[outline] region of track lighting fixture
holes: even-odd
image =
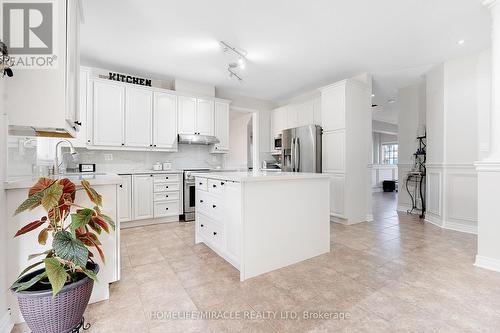
[[[228,53],[232,53],[238,57],[237,61],[236,62],[232,62],[228,64],[228,70],[230,74],[230,77],[234,77],[241,81],[243,80],[240,74],[237,73],[236,70],[241,69],[241,70],[245,69],[247,60],[246,58],[247,52],[243,50],[238,49],[223,41],[219,41],[222,48],[223,52]]]

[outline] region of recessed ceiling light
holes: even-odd
[[[375,94],[371,94],[372,99],[374,96],[375,98]]]
[[[463,45],[465,42],[465,40],[461,39],[463,40],[459,40],[458,43],[457,41],[458,45]]]

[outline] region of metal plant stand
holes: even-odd
[[[71,333],[80,333],[80,331],[81,329],[85,331],[89,329],[90,329],[91,325],[90,323],[85,323],[85,319],[83,316],[82,319],[79,324],[76,325],[71,331]]]
[[[414,162],[413,170],[407,174],[405,187],[411,199],[412,203],[411,209],[407,210],[407,214],[412,214],[416,210],[420,211],[419,218],[425,218],[426,206],[425,190],[426,184],[426,136],[422,136],[417,138],[419,143],[419,147],[415,153],[413,154]]]

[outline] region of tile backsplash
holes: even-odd
[[[138,170],[151,170],[153,165],[157,162],[172,162],[172,169],[203,168],[210,168],[225,167],[225,154],[210,154],[211,147],[203,145],[188,145],[180,144],[177,152],[154,152],[132,151],[90,150],[83,148],[76,148],[78,154],[74,160],[68,153],[68,148],[64,145],[63,150],[64,162],[68,168],[77,168],[79,163],[96,163],[96,172],[126,173]],[[8,177],[25,176],[32,176],[39,165],[52,165],[55,155],[55,144],[60,140],[52,138],[37,138],[9,137],[8,146]]]

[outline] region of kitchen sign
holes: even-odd
[[[109,74],[108,79],[111,80],[129,83],[151,87],[151,79],[147,79],[138,77],[133,77],[133,76],[116,73],[109,72]]]

